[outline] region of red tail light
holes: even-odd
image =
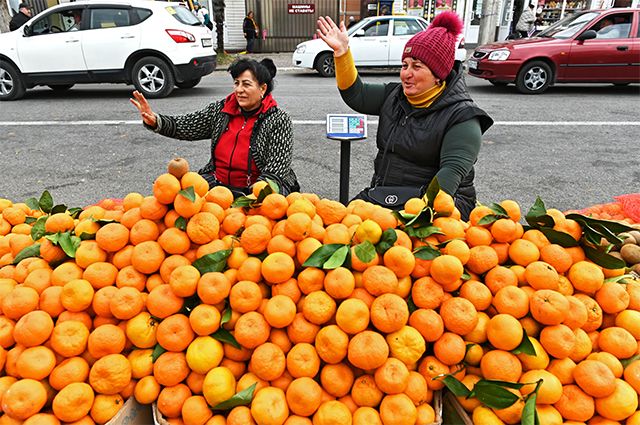
[[[187,32],[180,30],[170,29],[166,29],[167,34],[177,43],[188,43],[195,42],[196,38],[191,34]]]
[[[460,39],[459,48],[465,48],[465,41],[464,36]]]

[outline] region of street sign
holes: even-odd
[[[327,138],[341,141],[340,142],[340,202],[346,205],[349,199],[348,193],[349,189],[350,159],[350,141],[366,139],[367,135],[367,117],[363,114],[327,114],[326,124],[327,126]]]
[[[354,140],[365,139],[367,136],[367,116],[363,114],[327,114],[326,124],[327,126],[327,138],[341,140]]]

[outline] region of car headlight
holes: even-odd
[[[295,52],[301,54],[305,52],[306,50],[306,45],[303,44],[298,46]]]
[[[506,50],[496,50],[498,51],[494,51],[489,54],[488,60],[498,61],[502,61],[507,60],[510,54],[510,51]]]

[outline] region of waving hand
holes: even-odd
[[[148,102],[144,96],[137,90],[133,92],[133,98],[130,98],[130,102],[138,109],[140,113],[144,123],[154,128],[155,128],[157,124],[156,117],[151,108]]]
[[[346,28],[342,21],[339,28],[336,24],[330,17],[324,17],[320,16],[317,22],[318,29],[317,30],[318,36],[333,49],[335,56],[341,56],[348,51],[349,40]]]

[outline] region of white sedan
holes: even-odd
[[[427,28],[429,24],[426,20],[420,17],[406,16],[377,16],[365,18],[349,29],[349,45],[356,67],[401,67],[401,59],[405,44],[413,35]],[[293,54],[293,66],[302,68],[315,69],[324,77],[331,77],[335,75],[333,53],[331,49],[325,42],[318,38],[300,43]],[[466,58],[466,51],[464,47],[464,38],[460,34],[456,51],[455,59],[463,62]]]

